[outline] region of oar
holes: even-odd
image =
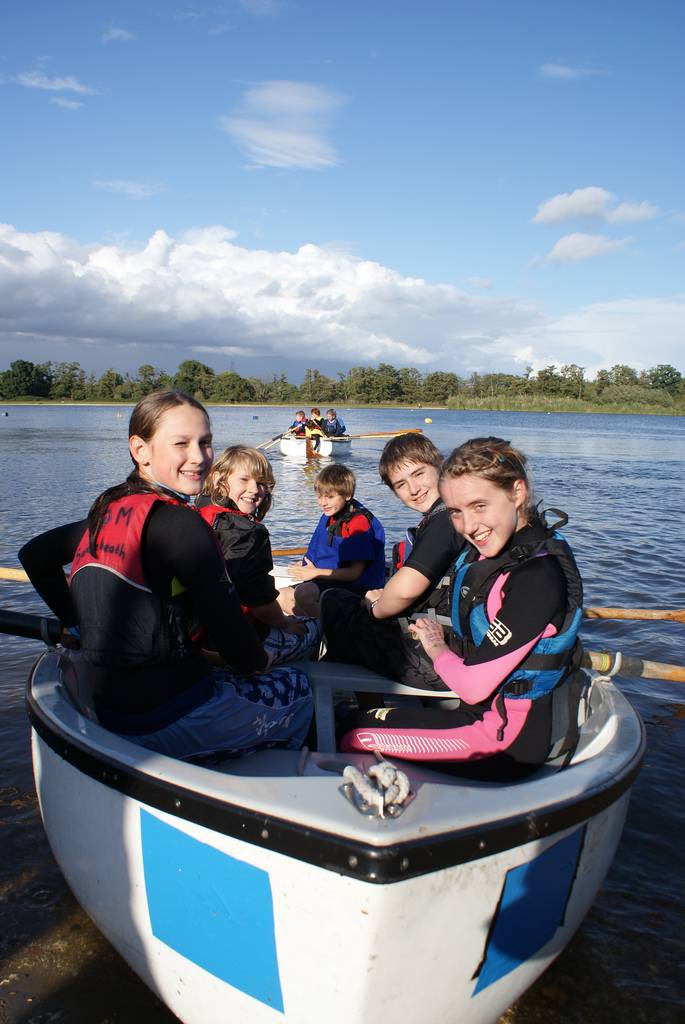
[[[624,656],[619,652],[584,651],[583,665],[605,674],[614,670],[614,674],[635,678],[640,677],[685,682],[685,667],[655,662]],[[61,625],[57,619],[0,609],[0,633],[10,634],[32,639],[57,642],[61,635]]]
[[[623,655],[619,652],[610,652],[584,651],[582,662],[583,666],[594,669],[602,674],[610,674],[633,678],[640,678],[660,679],[681,682],[685,682],[685,666],[679,666],[666,663],[653,662]]]
[[[614,608],[594,606],[583,609],[584,618],[593,619],[654,620],[685,622],[685,609],[666,610],[650,609]],[[0,579],[18,582],[28,582],[28,576],[22,569],[5,567],[0,567]],[[307,547],[296,547],[294,548],[282,548],[272,549],[272,555],[279,557],[295,556],[305,554]]]
[[[410,429],[395,431],[386,431],[355,434],[348,434],[342,437],[333,437],[329,440],[340,442],[344,442],[350,439],[374,438],[400,436],[406,434],[423,432],[421,428],[410,428]]]
[[[17,582],[29,582],[29,579],[25,571],[21,569],[0,567],[0,580],[4,579]],[[272,549],[272,555],[279,557],[283,557],[304,555],[308,549],[305,547],[294,547],[292,548],[280,548]]]
[[[12,568],[4,568],[0,567],[0,579],[21,582],[28,582],[28,576],[22,569]]]
[[[270,439],[261,443],[256,445],[255,448],[258,450],[266,451],[271,447],[285,435],[283,432],[281,432]]]
[[[583,609],[583,614],[585,618],[640,620],[663,620],[681,622],[685,622],[685,609],[673,610],[641,609],[599,607],[588,607]]]
[[[9,610],[0,609],[0,632],[19,636],[31,639],[42,640],[46,642],[56,643],[60,638],[62,630],[59,620],[55,618],[42,617],[30,614],[14,612]]]

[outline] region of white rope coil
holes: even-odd
[[[372,765],[366,774],[351,764],[343,769],[343,776],[354,789],[360,798],[362,810],[374,809],[379,817],[385,817],[385,810],[392,816],[398,813],[410,794],[410,785],[406,774],[387,761],[380,760],[378,764]]]

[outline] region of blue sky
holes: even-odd
[[[282,372],[297,380],[308,365],[330,373],[367,362],[469,373],[579,363],[589,373],[621,361],[642,368],[670,362],[685,371],[685,220],[683,130],[685,6],[681,2],[513,0],[365,0],[230,0],[204,5],[163,0],[122,3],[6,0],[0,10],[0,97],[4,150],[0,171],[0,359],[77,360],[89,370],[134,369],[145,362],[172,370],[186,357],[260,377]]]

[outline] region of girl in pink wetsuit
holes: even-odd
[[[525,468],[526,457],[501,438],[479,438],[467,442],[453,451],[441,469],[439,489],[455,528],[469,544],[456,564],[451,628],[446,632],[435,619],[421,618],[410,627],[449,693],[461,698],[457,709],[446,710],[428,706],[421,709],[375,708],[343,723],[342,751],[378,750],[397,757],[421,761],[444,761],[474,764],[475,770],[464,773],[493,778],[513,778],[526,774],[546,761],[551,749],[574,745],[579,691],[577,635],[582,605],[582,587],[573,556],[562,536],[549,527],[533,506]],[[555,735],[553,709],[565,704],[566,720],[574,723],[567,737]]]

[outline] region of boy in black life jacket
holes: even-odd
[[[406,631],[406,617],[416,613],[431,611],[436,614],[449,615],[448,586],[442,582],[459,555],[464,543],[451,524],[449,513],[440,499],[437,483],[443,456],[429,439],[421,435],[406,434],[394,438],[385,445],[379,464],[379,475],[407,507],[421,514],[421,519],[394,548],[390,579],[383,589],[369,589],[363,602],[353,600],[351,596],[343,593],[327,594],[322,604],[322,623],[327,642],[329,659],[361,664],[391,678],[413,685],[442,687],[429,662]]]
[[[354,498],[356,482],[353,472],[345,465],[333,464],[323,469],[316,478],[315,487],[318,503],[323,513],[309,543],[308,549],[302,564],[292,567],[291,575],[302,583],[294,589],[294,609],[296,614],[318,615],[321,592],[331,587],[341,587],[355,595],[358,600],[369,590],[383,585],[385,574],[385,536],[383,526],[373,514]]]

